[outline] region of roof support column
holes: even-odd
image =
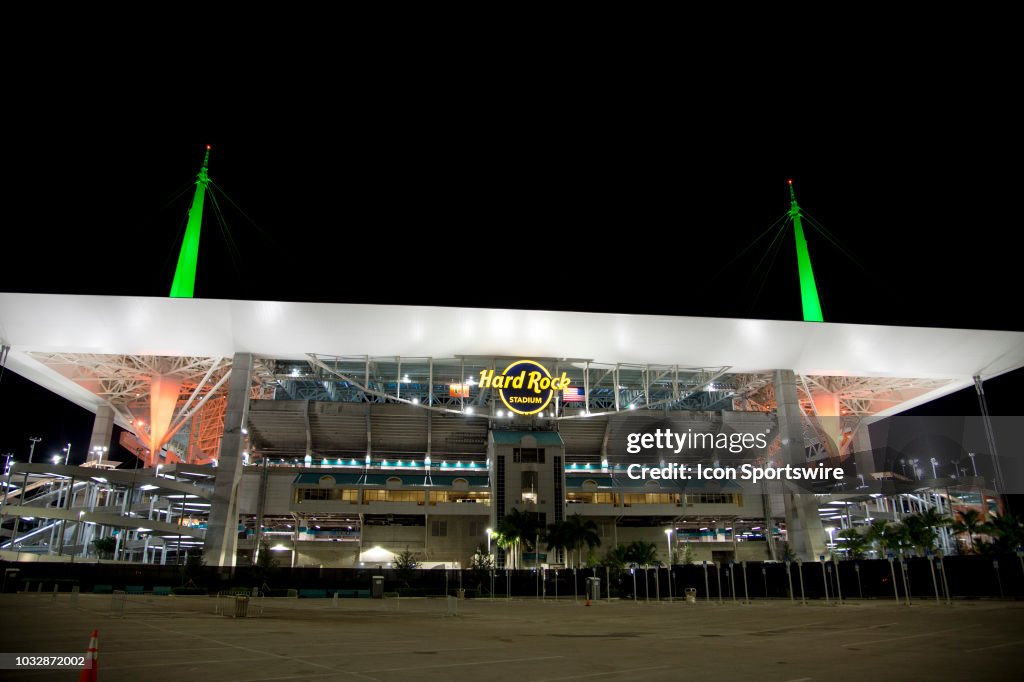
[[[104,453],[108,452],[111,443],[114,418],[114,412],[111,406],[105,404],[98,407],[95,416],[87,457],[98,462],[102,459]]]
[[[867,485],[870,475],[876,471],[869,428],[871,420],[864,417],[853,433],[853,453],[857,474],[864,478],[857,481],[857,485]]]
[[[789,548],[797,558],[806,561],[815,561],[825,550],[824,530],[819,516],[816,498],[812,493],[801,493],[783,492]],[[793,370],[775,370],[774,381],[780,437],[782,446],[780,455],[784,463],[796,466],[806,466],[806,461],[802,425],[802,414],[799,402],[796,378]]]
[[[215,485],[204,546],[206,565],[234,568],[236,562],[238,515],[237,489],[242,475],[242,452],[245,444],[242,429],[246,424],[250,395],[250,387],[254,361],[251,353],[236,353],[233,358],[231,375],[229,381],[223,436],[221,440]]]

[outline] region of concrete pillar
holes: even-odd
[[[853,440],[853,451],[857,474],[864,476],[865,484],[869,484],[872,479],[870,474],[874,473],[878,470],[875,463],[869,426],[876,420],[864,418],[855,432]],[[859,478],[856,485],[861,485]]]
[[[88,449],[88,461],[96,459],[95,453],[97,448],[108,448],[104,453],[109,453],[109,448],[111,444],[114,421],[114,410],[108,405],[101,405],[97,410]]]
[[[811,492],[801,493],[783,492],[789,546],[796,557],[804,561],[816,561],[821,554],[825,554],[826,546],[825,532],[819,516],[816,498]],[[783,464],[790,464],[794,466],[806,466],[801,413],[795,376],[793,370],[776,370],[774,380],[780,436],[782,445],[780,455]]]
[[[223,435],[218,456],[216,480],[204,545],[206,564],[210,566],[234,567],[236,562],[238,513],[237,489],[242,475],[242,453],[244,449],[244,437],[241,431],[247,420],[253,362],[253,354],[235,353],[233,360],[231,374],[228,384],[228,394]]]

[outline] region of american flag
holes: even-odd
[[[585,400],[581,389],[576,387],[571,387],[563,389],[563,402],[582,402]]]

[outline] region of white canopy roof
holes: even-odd
[[[1024,332],[899,327],[784,321],[494,309],[433,307],[0,293],[0,340],[10,347],[9,368],[93,411],[101,399],[27,355],[31,352],[48,352],[223,357],[247,351],[266,358],[303,359],[306,354],[441,357],[461,355],[591,359],[598,362],[679,365],[699,367],[729,366],[731,372],[752,372],[783,368],[802,374],[950,379],[950,385],[911,402],[918,404],[969,385],[977,373],[986,379],[1024,366]]]

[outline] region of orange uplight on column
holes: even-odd
[[[150,399],[150,430],[148,435],[140,429],[137,435],[142,442],[150,450],[148,466],[154,466],[159,455],[160,450],[173,434],[170,431],[170,425],[177,403],[182,383],[182,377],[162,375],[153,378],[151,382]]]
[[[840,456],[841,438],[841,408],[839,396],[833,393],[819,393],[812,396],[819,423],[822,429],[831,442],[828,449],[831,455]]]

